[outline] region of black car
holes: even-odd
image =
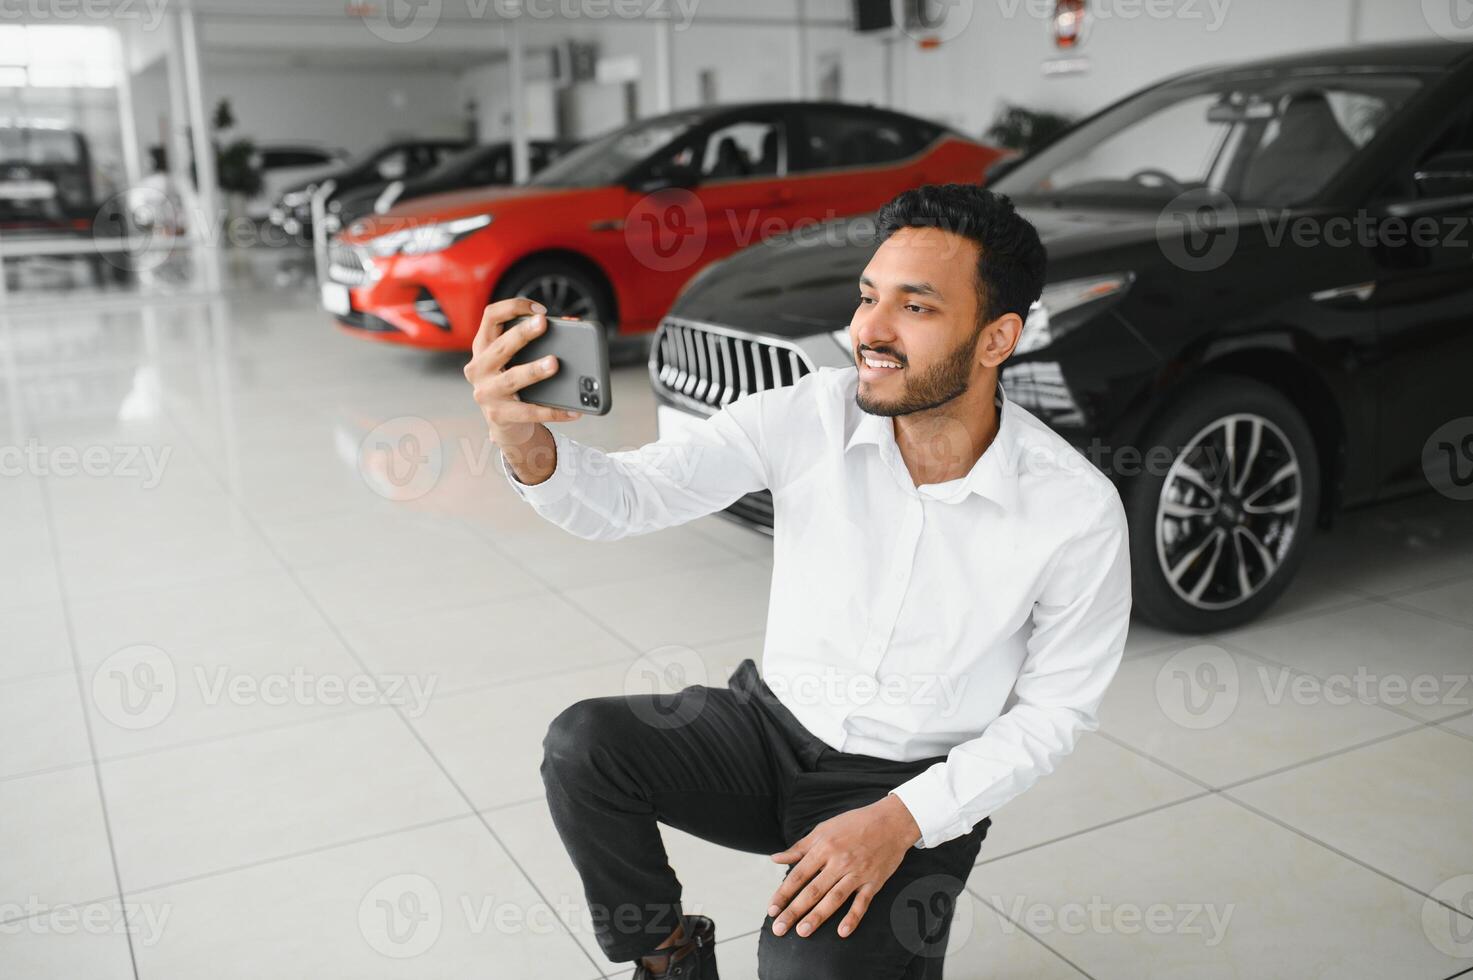
[[[335,188],[326,203],[329,207],[336,196],[356,189],[371,188],[380,191],[394,181],[416,177],[436,167],[452,156],[468,148],[471,144],[462,140],[427,139],[395,141],[382,146],[319,178],[287,189],[269,212],[269,222],[281,228],[290,236],[310,237],[312,225],[311,202],[313,193],[328,180],[334,181]]]
[[[327,229],[334,232],[369,214],[382,213],[398,203],[434,194],[486,186],[513,184],[512,145],[506,141],[473,147],[451,156],[437,166],[418,177],[394,181],[383,187],[372,185],[334,195],[327,208]],[[528,147],[530,173],[535,174],[578,144],[572,141],[530,140]]]
[[[991,179],[1039,229],[1049,251],[1048,284],[1002,377],[1008,395],[1063,434],[1118,483],[1129,515],[1137,609],[1152,622],[1180,631],[1212,631],[1249,621],[1272,603],[1292,578],[1313,528],[1335,510],[1438,485],[1434,462],[1441,447],[1473,444],[1473,111],[1473,47],[1426,44],[1330,51],[1180,75],[1109,106]],[[708,269],[685,289],[654,338],[649,366],[663,426],[680,424],[675,412],[706,414],[746,392],[789,383],[821,366],[855,364],[846,328],[857,302],[857,277],[875,246],[872,218],[757,245]],[[758,527],[771,527],[772,501],[763,493],[741,499],[729,514]]]

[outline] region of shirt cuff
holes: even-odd
[[[567,496],[572,490],[575,479],[577,444],[557,430],[548,429],[552,434],[555,451],[554,470],[548,478],[534,485],[526,484],[517,479],[503,452],[501,458],[503,471],[514,491],[519,497],[536,507],[556,502]]]
[[[921,848],[933,848],[969,832],[971,828],[963,819],[960,806],[947,786],[944,762],[935,765],[892,790],[891,794],[897,796],[910,812],[921,831],[921,838],[915,846]]]

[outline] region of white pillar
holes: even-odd
[[[169,128],[165,148],[169,173],[174,185],[187,203],[193,200],[189,167],[188,109],[185,88],[182,46],[176,17],[170,16],[164,21],[167,33],[166,68],[169,96]]]
[[[667,113],[673,110],[673,31],[669,16],[655,20],[655,63],[654,67],[655,95],[655,114]]]
[[[192,9],[185,8],[181,13],[180,18],[185,87],[197,179],[197,191],[201,209],[214,221],[218,204],[218,187],[214,149],[210,125],[211,119],[204,97],[196,17]]]
[[[526,102],[525,69],[522,39],[519,21],[514,19],[508,24],[507,31],[510,81],[509,90],[511,108],[510,137],[512,149],[513,181],[517,184],[525,183],[530,176],[530,161],[526,130]]]
[[[203,269],[205,286],[210,290],[218,289],[220,284],[217,252],[213,246],[220,243],[211,240],[212,234],[225,226],[218,205],[218,188],[215,155],[204,97],[196,17],[192,9],[185,8],[180,16],[185,86],[188,104],[197,183],[198,206],[189,226],[197,232],[195,253]]]
[[[796,0],[797,18],[796,25],[793,35],[792,66],[792,91],[794,100],[802,100],[808,98],[807,87],[808,68],[807,63],[807,41],[805,11],[805,0]]]
[[[128,41],[121,27],[114,30],[116,43],[115,48],[119,67],[118,88],[119,110],[119,122],[122,133],[123,160],[126,182],[129,187],[136,187],[143,178],[131,82],[131,70]]]

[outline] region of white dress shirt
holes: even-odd
[[[1000,420],[996,438],[964,478],[916,487],[896,445],[892,419],[865,413],[855,405],[856,369],[822,368],[791,385],[746,396],[639,449],[606,454],[555,431],[556,465],[547,481],[527,487],[507,471],[512,487],[544,517],[581,538],[608,540],[676,525],[719,510],[749,492],[769,488],[774,502],[774,559],[761,671],[765,681],[808,730],[835,750],[903,761],[946,757],[894,790],[918,823],[923,848],[960,836],[1050,771],[1083,733],[1097,728],[1096,710],[1123,654],[1131,602],[1125,517],[1114,485],[1068,443],[999,391]]]

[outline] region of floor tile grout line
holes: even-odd
[[[91,767],[106,839],[109,859],[121,918],[127,923],[127,897],[122,882],[106,789],[102,776],[88,696],[79,667],[79,656],[69,597],[57,539],[56,520],[47,479],[41,479],[37,484],[52,551],[53,573],[57,580],[58,593],[68,648],[74,666],[76,690],[91,758]],[[133,980],[140,980],[137,956],[131,928],[124,927]]]
[[[1009,851],[991,856],[973,864],[973,869],[1040,849],[1055,844],[1179,806],[1212,795],[1212,790],[1202,790],[1180,798],[1110,820],[1095,824],[1052,838]]]
[[[632,652],[637,656],[644,656],[648,651],[642,650],[634,642],[587,609],[585,605],[548,580],[538,572],[526,568],[527,574],[548,588],[579,611],[584,616],[624,644]],[[493,552],[505,559],[515,561],[515,557],[509,554],[492,539],[471,525],[471,530],[479,536]],[[744,638],[766,630],[755,630],[725,638],[703,641],[707,644],[719,644]],[[741,557],[736,560],[742,563],[756,564],[756,559]]]
[[[400,705],[390,704],[392,710],[466,806],[545,905],[552,907],[542,889],[495,830],[464,788],[430,746]],[[350,643],[337,623],[305,586],[296,572],[285,560],[254,515],[247,515],[246,521],[289,578],[364,672],[373,679],[382,694],[382,684],[373,674],[354,645]],[[556,917],[568,939],[599,973],[602,969],[564,921]],[[229,491],[213,464],[205,464],[218,483]]]
[[[1321,676],[1298,666],[1274,659],[1268,655],[1252,649],[1235,640],[1220,636],[1214,636],[1215,641],[1243,655],[1266,665],[1279,668],[1316,681],[1322,685],[1330,683],[1330,678]],[[1419,724],[1429,723],[1426,718],[1395,705],[1374,701],[1355,698],[1356,703],[1382,710]]]
[[[1236,789],[1307,767],[1386,742],[1391,741],[1423,731],[1430,727],[1435,727],[1435,723],[1424,722],[1414,724],[1409,727],[1361,741],[1356,743],[1274,769],[1236,780],[1214,788],[1218,792],[1225,792]]]
[[[1458,980],[1458,978],[1473,975],[1473,966],[1442,979],[1445,980]]]
[[[966,886],[966,891],[977,901],[991,910],[1000,918],[1009,923],[1020,932],[1037,943],[1050,953],[1079,973],[1083,977],[1089,980],[1096,980],[1092,975],[1029,929],[1009,916],[1001,909],[996,907],[985,897],[980,894],[971,886]]]
[[[141,885],[133,889],[132,894],[140,895],[198,882],[357,845],[471,818],[474,814],[467,812],[458,812],[449,815],[291,852],[287,852],[179,878]],[[482,808],[480,812],[491,813],[539,801],[543,797],[530,797],[505,802]],[[74,907],[83,907],[114,899],[115,896],[103,896],[82,901],[62,903]],[[0,920],[0,927],[34,918],[42,912]]]
[[[1400,879],[1395,876],[1328,843],[1278,817],[1226,792],[1216,794],[1223,799],[1281,827],[1405,889],[1421,896],[1425,899],[1436,903],[1473,923],[1473,916],[1441,899]]]

